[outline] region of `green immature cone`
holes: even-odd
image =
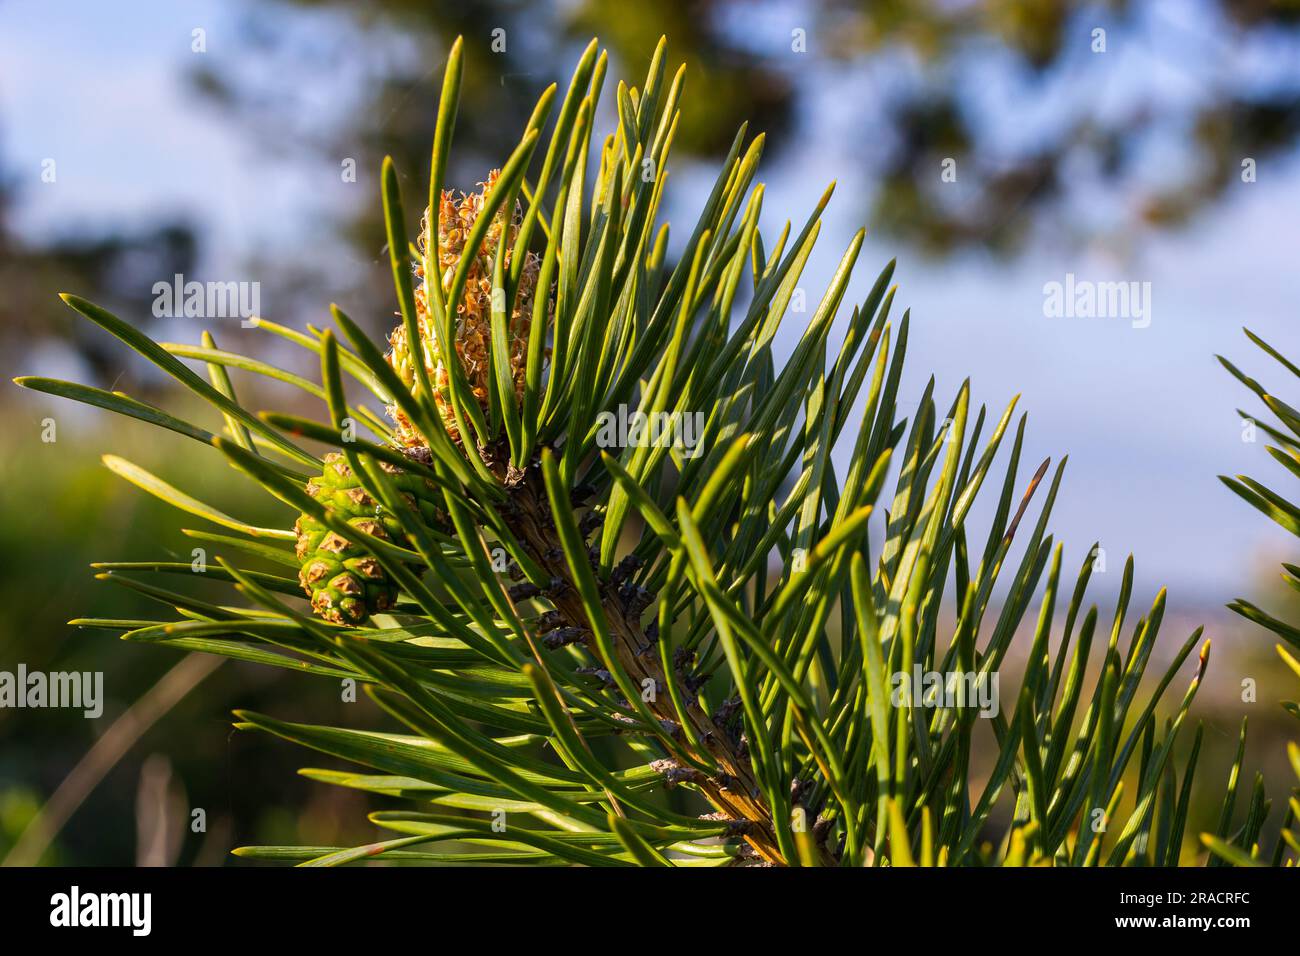
[[[337,533],[309,514],[301,514],[295,524],[297,557],[301,561],[299,580],[316,613],[331,623],[347,626],[362,624],[373,614],[391,609],[397,601],[398,588],[377,559],[364,548]],[[307,482],[306,492],[357,530],[405,547],[410,545],[399,520],[368,494],[342,454],[327,454],[322,475]],[[387,463],[379,463],[399,492],[430,526],[445,526],[444,516],[436,504],[438,492],[432,481]]]

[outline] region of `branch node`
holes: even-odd
[[[516,602],[530,599],[536,597],[541,593],[541,589],[536,585],[531,582],[526,581],[509,587],[507,592],[512,602]]]
[[[584,628],[576,627],[561,627],[551,631],[543,637],[543,644],[547,649],[555,650],[565,646],[577,643],[585,644],[590,636],[590,632]]]
[[[666,786],[670,788],[683,784],[698,784],[707,779],[703,773],[693,768],[683,768],[677,761],[670,759],[659,759],[651,762],[650,767],[664,777]]]

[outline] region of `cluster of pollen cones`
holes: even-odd
[[[445,300],[461,262],[468,260],[467,282],[452,315],[455,351],[474,398],[485,412],[489,409],[494,264],[504,243],[503,264],[508,275],[519,226],[517,210],[497,214],[476,250],[465,247],[500,174],[493,170],[478,192],[454,197],[451,191],[441,193],[435,245],[428,211],[423,218],[418,246],[422,261],[415,266],[418,343],[411,344],[402,323],[391,333],[388,359],[405,385],[417,394],[420,386],[414,362],[423,361],[438,412],[451,440],[464,444],[449,395],[451,365],[439,345],[428,301],[429,281],[439,282]],[[301,515],[295,527],[300,582],[320,617],[339,625],[359,625],[375,613],[393,608],[399,589],[372,555],[308,515]],[[357,530],[403,545],[409,545],[400,523],[377,506],[341,454],[326,457],[323,474],[307,484],[307,493]],[[535,254],[526,253],[507,327],[510,372],[516,405],[522,401],[538,262]],[[382,465],[405,498],[435,527],[440,521],[437,489],[424,479],[387,464]],[[396,404],[388,409],[395,424],[394,443],[413,458],[427,454],[427,441]],[[438,274],[429,276],[423,262],[436,257]]]
[[[431,234],[428,210],[423,218],[418,243],[421,260],[415,268],[418,285],[415,294],[420,342],[413,348],[401,323],[390,335],[389,361],[407,386],[415,390],[418,382],[414,363],[422,360],[432,387],[437,408],[453,442],[461,440],[449,393],[451,367],[437,340],[428,301],[428,282],[438,281],[444,297],[448,295],[456,271],[467,257],[470,263],[463,295],[453,308],[454,347],[473,394],[482,409],[488,410],[493,294],[493,266],[500,247],[505,243],[504,262],[508,275],[518,228],[518,211],[498,213],[477,249],[466,249],[466,243],[490,193],[497,185],[499,171],[494,170],[478,191],[455,198],[452,191],[442,191],[437,220],[438,233],[436,245]],[[529,334],[538,268],[537,255],[527,252],[507,326],[510,367],[516,402],[521,400],[524,387]],[[395,439],[403,448],[416,449],[427,444],[399,407],[388,409],[396,425]],[[433,257],[437,264],[438,276],[428,276],[423,263]]]

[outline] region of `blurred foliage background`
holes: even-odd
[[[291,171],[353,160],[364,188],[279,244],[232,249],[194,209],[153,209],[120,222],[90,215],[33,228],[24,212],[41,201],[39,184],[9,168],[0,113],[0,359],[7,376],[31,372],[77,378],[163,404],[179,400],[103,335],[60,305],[54,293],[73,289],[164,337],[198,338],[193,320],[151,320],[152,284],[221,263],[260,280],[280,323],[320,321],[324,303],[337,298],[377,332],[388,327],[393,302],[373,173],[384,153],[416,184],[425,171],[443,50],[456,34],[466,35],[466,84],[450,178],[469,187],[505,152],[540,88],[567,73],[577,50],[594,34],[612,49],[611,78],[639,74],[662,33],[688,68],[688,97],[675,150],[689,186],[692,167],[724,151],[740,119],[768,135],[767,166],[796,156],[828,115],[849,115],[861,168],[852,170],[844,200],[905,255],[1014,257],[1038,245],[1138,244],[1150,233],[1191,227],[1240,175],[1240,157],[1291,156],[1300,135],[1300,4],[1229,0],[1189,4],[1055,0],[763,3],[704,0],[432,3],[425,0],[280,0],[229,5],[232,33],[243,51],[238,71],[197,57],[174,72],[177,94],[212,123],[225,124]],[[174,652],[114,645],[113,639],[66,626],[70,617],[148,617],[146,598],[92,578],[91,561],[142,559],[168,550],[186,561],[195,542],[179,534],[176,514],[101,468],[97,456],[111,449],[183,485],[213,482],[218,462],[156,432],[5,386],[0,393],[0,608],[0,669],[103,670],[108,700],[103,718],[90,722],[74,711],[0,711],[0,861],[98,737],[178,663]],[[359,796],[310,784],[293,773],[302,755],[267,738],[234,734],[227,715],[234,705],[317,722],[380,722],[364,703],[346,703],[334,684],[227,662],[207,675],[109,769],[39,856],[43,863],[231,863],[224,851],[239,843],[356,844]],[[1253,721],[1247,764],[1286,781],[1277,735],[1287,728],[1277,702],[1287,686],[1265,636],[1226,616],[1199,709],[1210,724],[1201,772],[1226,775],[1242,713]],[[1120,85],[1096,76],[1098,28],[1110,50],[1140,35],[1157,54],[1131,57]],[[230,512],[270,523],[285,521],[274,501],[231,498]],[[1186,632],[1231,593],[1186,607],[1165,628]],[[1167,97],[1144,71],[1180,73],[1189,95]],[[348,94],[322,101],[316,77],[342,73]],[[258,347],[238,324],[213,330],[222,345]],[[936,172],[946,157],[962,170],[959,190],[941,190]],[[1256,589],[1270,608],[1286,600],[1261,570]],[[1259,706],[1242,705],[1242,677],[1256,677]],[[0,2],[0,17],[32,15],[30,4]],[[41,442],[42,421],[55,416],[58,441]],[[191,809],[205,809],[207,832],[191,832]],[[73,12],[47,12],[51,32]],[[1265,68],[1240,71],[1242,51]],[[407,183],[412,218],[421,190]],[[248,483],[230,483],[232,496],[251,494]]]

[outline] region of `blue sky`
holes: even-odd
[[[1244,324],[1293,354],[1300,353],[1296,214],[1300,209],[1300,160],[1294,154],[1260,165],[1257,182],[1231,187],[1225,200],[1179,232],[1144,236],[1139,242],[1064,251],[1049,242],[1008,263],[973,254],[936,262],[869,232],[851,295],[861,300],[882,264],[897,254],[898,306],[912,309],[913,325],[904,395],[916,400],[932,371],[944,406],[966,375],[994,417],[1017,391],[1029,416],[1025,478],[1041,458],[1069,452],[1070,462],[1051,528],[1067,542],[1067,565],[1074,569],[1093,539],[1107,547],[1110,582],[1117,583],[1125,554],[1137,553],[1140,587],[1168,583],[1176,605],[1214,607],[1239,594],[1294,543],[1219,485],[1216,473],[1249,471],[1286,489],[1286,479],[1258,445],[1243,444],[1235,406],[1255,407],[1212,357],[1222,352],[1267,381],[1285,382],[1239,332]],[[208,56],[216,69],[257,69],[231,28],[243,4],[207,2],[63,3],[56,25],[46,2],[19,0],[0,4],[0,166],[20,189],[20,227],[35,234],[144,222],[178,212],[207,227],[208,268],[219,270],[305,234],[357,201],[371,201],[369,175],[357,186],[340,183],[337,156],[308,161],[258,142],[192,94],[184,79],[195,55]],[[831,179],[842,182],[803,285],[814,303],[863,213],[854,197],[864,96],[815,100],[785,151],[760,173],[768,185],[764,228],[773,233],[787,215],[800,221]],[[1068,274],[1089,280],[1138,280],[1152,283],[1152,324],[1143,330],[1117,319],[1049,319],[1043,315],[1043,286]],[[284,117],[286,137],[330,122],[332,105],[351,95],[371,63],[322,63],[318,75],[293,79],[306,88],[310,109]],[[1156,67],[1140,50],[1128,53],[1126,70],[1154,69],[1168,97],[1193,94],[1180,70]],[[671,214],[688,212],[703,174],[686,169],[678,176]],[[58,184],[40,184],[40,163],[47,157],[58,161]],[[191,53],[191,29],[206,28],[208,53]],[[878,77],[850,77],[866,94]],[[789,349],[799,329],[792,321],[783,344]],[[1108,94],[1123,98],[1123,80]],[[1163,4],[1176,17],[1183,5]]]

